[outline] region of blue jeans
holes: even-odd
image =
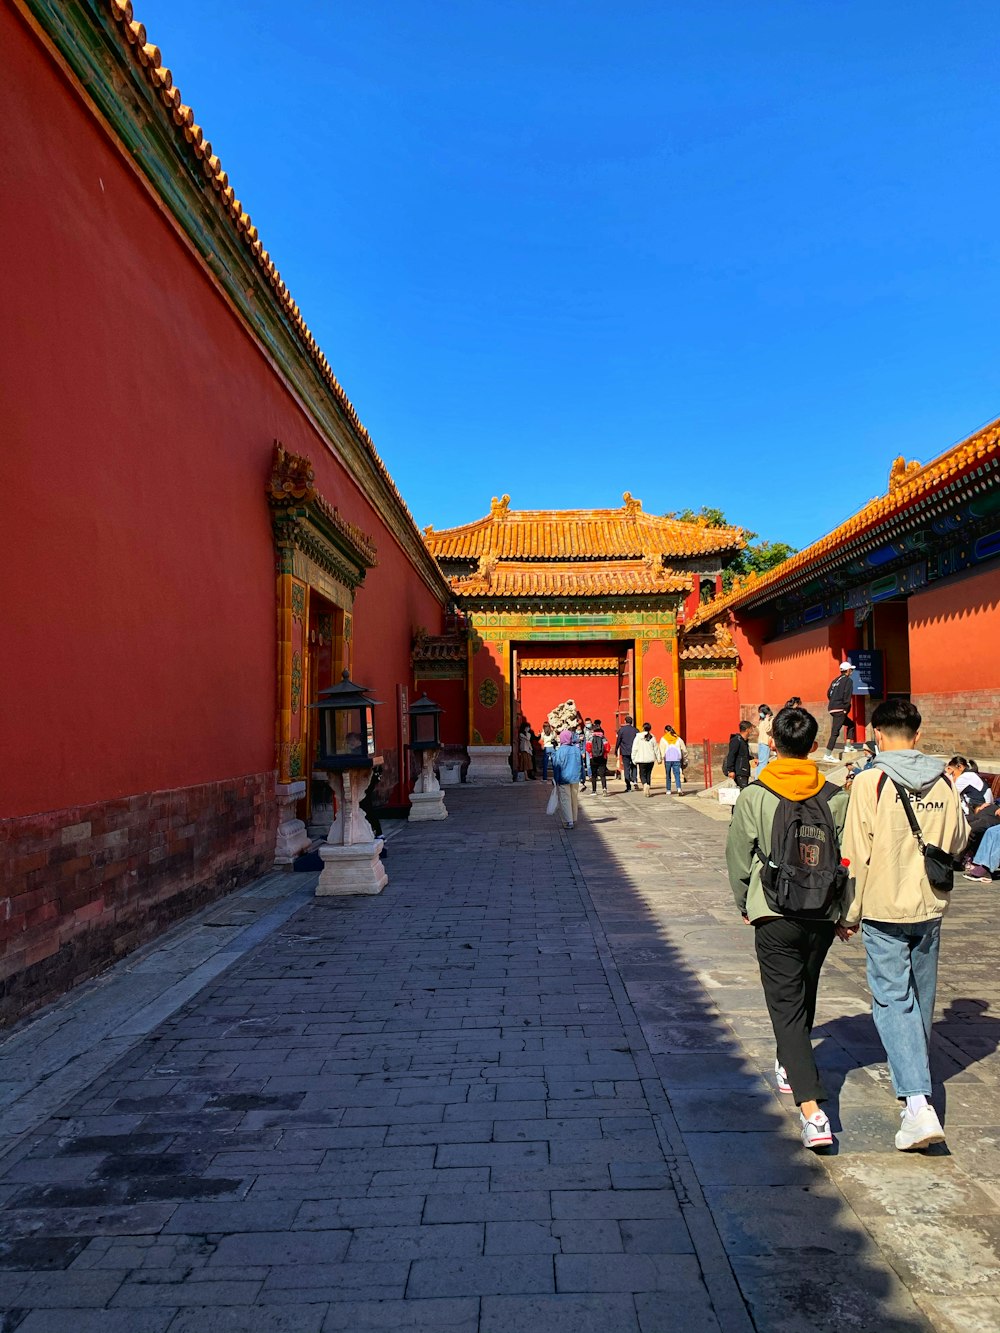
[[[766,743],[758,743],[757,748],[757,765],[756,776],[758,777],[769,761],[770,757],[770,746]]]
[[[548,776],[548,771],[551,755],[551,750],[547,747],[542,747],[542,781],[546,781]]]
[[[995,825],[987,830],[983,836],[975,855],[973,859],[975,864],[985,866],[992,872],[996,872],[1000,867],[1000,825]]]
[[[873,998],[872,1009],[874,1021],[886,1053],[894,1089],[898,1098],[931,1093],[929,1050],[936,986],[941,920],[935,919],[911,923],[862,922],[862,930],[866,951],[868,984]]]
[[[671,789],[671,774],[673,774],[677,792],[681,791],[681,760],[665,760],[666,776],[666,789],[668,793]]]

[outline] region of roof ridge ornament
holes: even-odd
[[[511,498],[509,494],[504,494],[499,500],[495,495],[491,501],[491,507],[490,516],[493,521],[503,521],[507,518]]]
[[[308,502],[316,498],[315,472],[310,460],[305,456],[293,454],[285,450],[279,441],[275,439],[272,463],[272,469],[268,484],[269,494],[275,501],[289,503],[295,501]]]
[[[642,501],[632,496],[629,491],[625,491],[622,496],[624,504],[625,513],[630,517],[636,517],[642,510]]]
[[[915,473],[921,470],[923,465],[918,460],[913,460],[907,463],[903,455],[899,455],[892,463],[889,474],[887,494],[890,494],[902,487]]]

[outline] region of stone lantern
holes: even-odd
[[[318,849],[324,866],[315,892],[320,896],[380,893],[388,879],[379,858],[384,840],[376,837],[360,804],[365,794],[374,764],[382,761],[376,752],[374,709],[378,702],[368,697],[364,688],[353,683],[344,669],[342,682],[321,691],[313,707],[320,713],[319,742],[316,768],[327,772],[335,803],[335,814],[324,843]]]
[[[441,747],[440,734],[440,717],[443,710],[425,694],[407,710],[410,721],[410,749],[421,760],[421,769],[410,797],[411,806],[409,818],[413,822],[445,819],[448,814],[438,779],[435,773],[435,763]]]

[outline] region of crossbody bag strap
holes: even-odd
[[[920,826],[911,807],[908,791],[893,779],[893,784],[896,789],[908,820],[912,832],[916,840],[921,853],[924,854],[926,849]]]

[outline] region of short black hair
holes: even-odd
[[[772,727],[772,738],[779,756],[790,758],[806,758],[811,751],[817,735],[818,725],[816,718],[804,708],[784,706],[775,716]]]
[[[633,725],[633,718],[629,715],[625,715],[624,721],[626,725]]]
[[[741,733],[746,730],[753,730],[753,723],[749,721],[745,720],[739,723],[739,730]]]
[[[594,719],[594,723],[593,724],[595,728],[601,727],[601,721],[598,717],[598,719]]]
[[[871,726],[878,730],[912,739],[920,729],[922,718],[918,708],[908,700],[900,698],[886,699],[876,707],[871,716]]]

